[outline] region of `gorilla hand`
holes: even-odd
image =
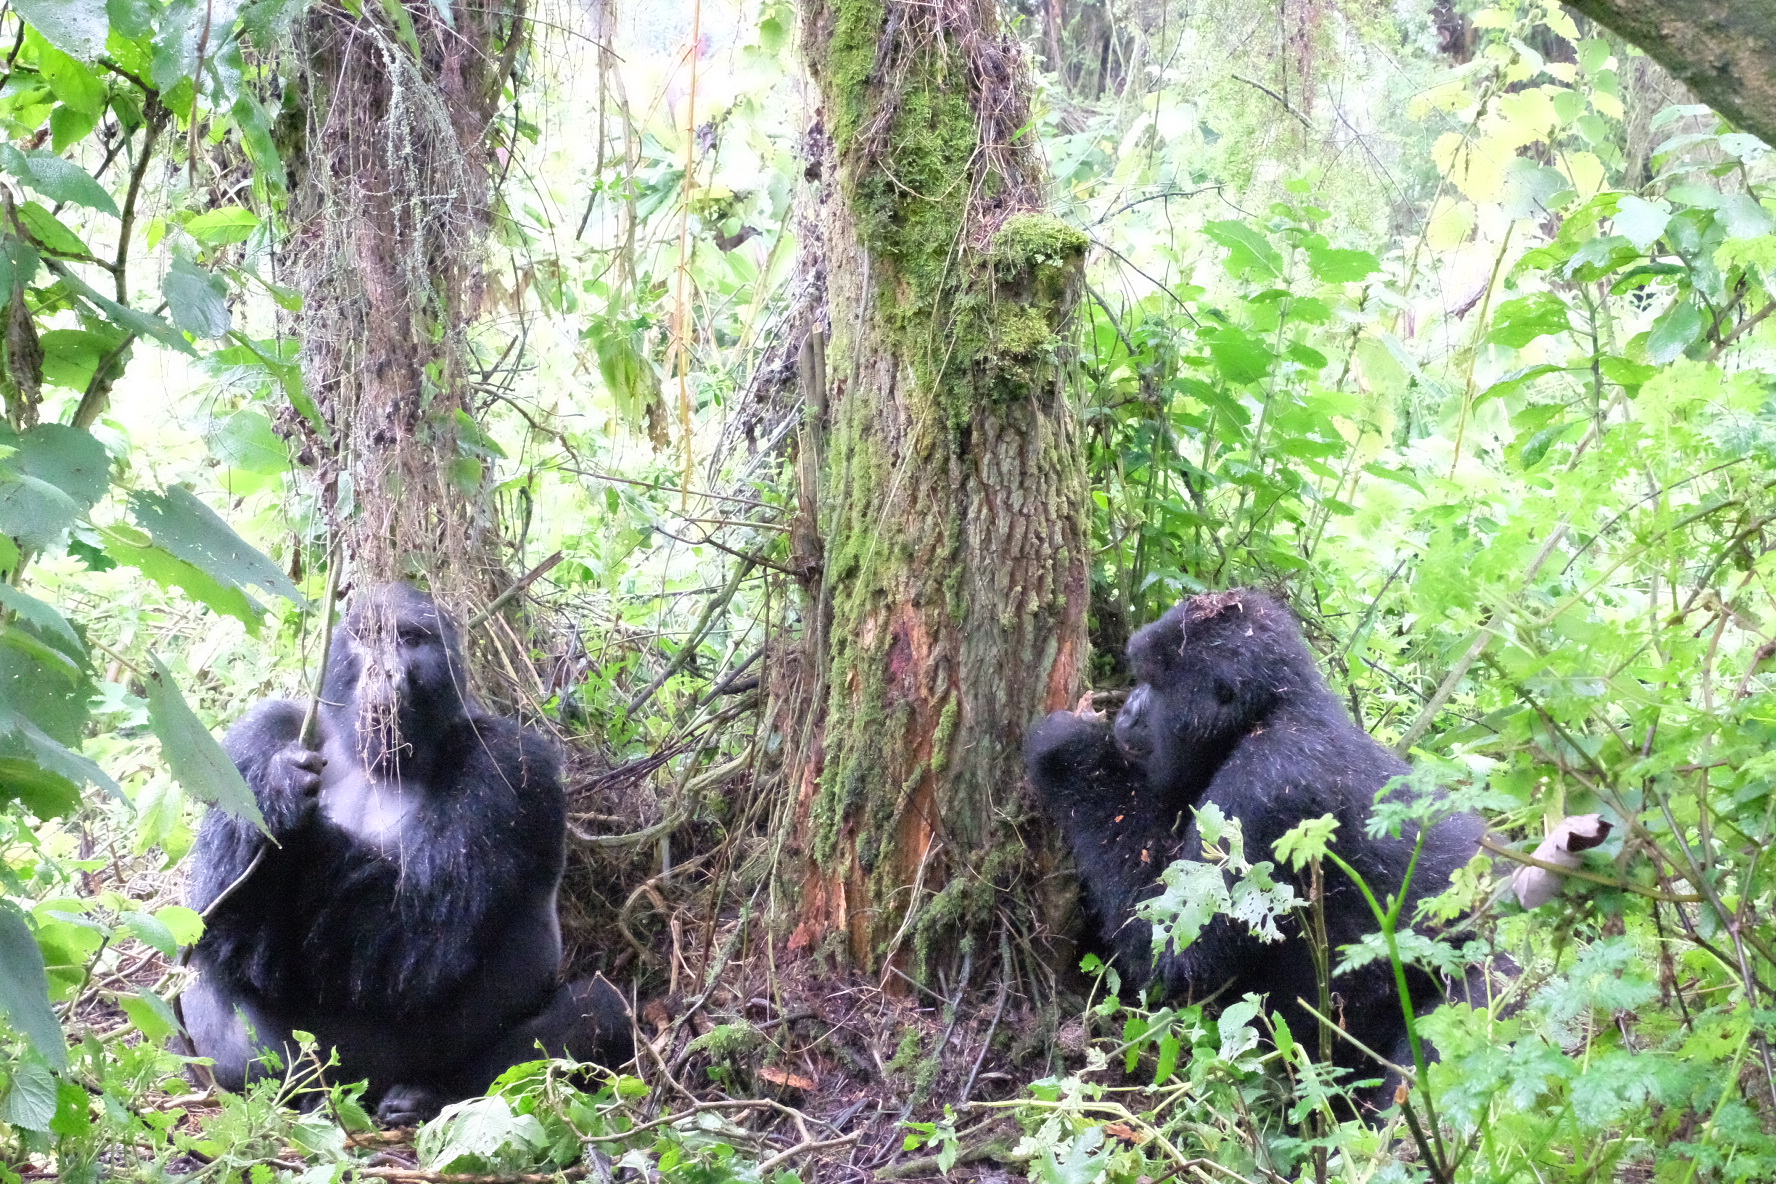
[[[294,741],[274,753],[267,761],[259,788],[259,805],[273,834],[287,833],[302,826],[313,812],[321,786],[321,774],[326,762],[320,752],[302,746],[300,741]]]

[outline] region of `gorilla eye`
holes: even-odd
[[[1225,682],[1218,682],[1215,691],[1217,700],[1223,704],[1231,704],[1236,698],[1236,692],[1233,686]]]

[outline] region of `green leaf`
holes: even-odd
[[[1554,293],[1538,292],[1499,304],[1493,327],[1484,340],[1490,343],[1518,349],[1539,337],[1568,331],[1570,327],[1567,306]]]
[[[81,795],[78,785],[30,760],[18,757],[0,756],[0,803],[17,800],[39,819],[44,820],[65,816],[74,812],[80,805]]]
[[[44,631],[58,636],[66,641],[76,653],[84,653],[84,647],[78,636],[62,614],[54,607],[4,582],[0,582],[0,604]]]
[[[423,1165],[438,1172],[498,1173],[524,1170],[534,1165],[538,1153],[548,1145],[547,1135],[536,1116],[515,1114],[507,1099],[500,1097],[483,1097],[446,1106],[439,1116],[421,1128],[415,1146]]]
[[[250,788],[214,738],[188,706],[162,662],[150,654],[150,670],[145,682],[152,729],[161,743],[162,753],[174,777],[192,795],[264,830],[265,824]]]
[[[67,107],[95,121],[105,109],[106,85],[90,68],[39,37],[27,37],[28,42],[34,41],[39,71],[48,82],[51,92]]]
[[[77,204],[119,217],[120,213],[112,197],[85,169],[49,150],[35,149],[22,151],[8,144],[0,144],[0,166],[31,188],[55,201]]]
[[[18,450],[4,462],[23,472],[52,484],[68,495],[84,512],[98,502],[110,488],[111,455],[89,432],[63,424],[48,423],[36,426],[21,434],[14,434],[10,429],[0,424],[0,444]]]
[[[79,329],[55,329],[39,336],[43,354],[43,373],[45,381],[78,392],[84,392],[103,361],[127,339],[122,333],[105,334]]]
[[[1236,329],[1224,329],[1208,342],[1208,350],[1218,370],[1231,382],[1244,384],[1258,381],[1268,374],[1275,357],[1271,350],[1259,339]]]
[[[56,107],[51,113],[49,122],[51,133],[51,149],[58,154],[63,153],[86,137],[97,124],[100,117],[98,113],[85,113],[64,104]]]
[[[1205,235],[1230,251],[1225,266],[1228,272],[1236,277],[1276,278],[1282,275],[1282,259],[1275,247],[1259,232],[1242,222],[1227,220],[1207,223],[1203,229]]]
[[[1323,282],[1333,283],[1359,281],[1380,270],[1380,263],[1374,255],[1364,251],[1340,249],[1325,247],[1308,247],[1307,252],[1309,268],[1315,277]]]
[[[99,293],[73,272],[61,264],[51,261],[49,265],[69,289],[103,314],[104,318],[116,325],[136,333],[152,337],[173,350],[195,357],[196,351],[181,333],[171,325],[157,317],[125,306]]]
[[[1702,312],[1689,299],[1681,299],[1662,315],[1650,331],[1647,342],[1647,360],[1653,364],[1663,366],[1681,357],[1688,346],[1700,336],[1702,325]]]
[[[46,733],[21,712],[0,708],[0,736],[16,738],[22,752],[40,768],[77,787],[81,784],[90,784],[105,789],[121,801],[123,795],[119,786],[99,765]]]
[[[37,202],[27,201],[18,208],[18,218],[30,235],[42,244],[44,249],[60,256],[92,257],[92,250],[78,235],[67,229],[67,225]]]
[[[11,471],[0,464],[0,530],[27,547],[40,550],[53,544],[82,513],[80,506],[62,490],[36,477]]]
[[[49,1003],[48,983],[41,951],[23,915],[9,903],[0,902],[0,1008],[5,1011],[13,1027],[26,1036],[41,1055],[58,1069],[67,1065],[66,1045],[60,1025]],[[14,1066],[14,1089],[18,1088],[19,1079],[30,1067],[30,1061],[19,1061]],[[0,1106],[0,1119],[12,1100],[9,1091],[6,1106]],[[53,1100],[53,1082],[51,1078],[50,1095]],[[51,1100],[50,1113],[55,1109]]]
[[[1648,200],[1633,196],[1623,196],[1613,222],[1616,233],[1628,239],[1639,251],[1646,252],[1662,235],[1670,218],[1669,203],[1661,199]]]
[[[110,28],[105,0],[14,0],[13,8],[52,45],[83,60],[90,61],[103,51]]]
[[[184,229],[199,241],[209,245],[226,245],[245,241],[262,224],[259,216],[245,207],[231,206],[207,211],[186,223]]]
[[[152,534],[154,543],[226,584],[239,588],[251,583],[299,604],[306,603],[301,593],[278,566],[234,532],[223,519],[183,486],[173,485],[162,494],[141,491],[130,496],[133,519]]]
[[[383,11],[395,28],[403,44],[416,61],[422,60],[423,54],[411,18],[407,12],[402,0],[381,0]]]
[[[57,1110],[49,1125],[50,1132],[68,1139],[78,1139],[90,1133],[92,1125],[92,1107],[95,1099],[84,1087],[72,1081],[60,1081],[57,1087]]]
[[[213,68],[223,56],[222,50],[232,39],[241,0],[172,0],[163,10],[153,44],[150,79],[164,98],[183,81],[192,79],[199,67],[200,52],[207,69]]]
[[[208,606],[219,613],[232,616],[242,621],[250,633],[257,635],[263,609],[240,588],[224,584],[194,565],[151,543],[145,535],[126,527],[111,526],[100,529],[99,533],[105,541],[104,553],[117,563],[136,568],[163,587],[181,589],[193,599]]]
[[[162,285],[162,293],[168,303],[169,313],[174,325],[199,337],[216,338],[226,336],[232,326],[227,302],[228,287],[222,279],[181,258],[174,258]]]
[[[161,908],[154,912],[153,916],[168,929],[178,944],[182,946],[194,944],[201,936],[205,926],[199,913],[184,906],[174,905]]]
[[[158,1043],[178,1030],[176,1017],[171,1008],[160,996],[151,989],[143,988],[138,994],[121,997],[118,1002],[134,1025],[148,1041]]]
[[[131,40],[138,40],[147,36],[152,30],[153,10],[150,6],[150,0],[107,0],[106,7],[112,26],[121,37]]]
[[[176,955],[178,943],[169,928],[154,916],[139,912],[125,912],[120,919],[122,925],[141,941],[155,949],[169,959]]]
[[[231,113],[253,169],[253,178],[256,188],[262,186],[280,194],[286,190],[285,171],[271,133],[271,122],[263,107],[250,92],[244,91],[235,102]]]
[[[279,474],[288,471],[290,464],[287,443],[275,433],[270,419],[255,410],[242,410],[229,417],[210,441],[211,451],[220,459],[238,469],[261,475]]]

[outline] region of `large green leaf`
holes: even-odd
[[[1230,251],[1225,264],[1227,271],[1236,277],[1251,276],[1260,279],[1280,277],[1282,273],[1282,256],[1263,234],[1242,222],[1227,220],[1211,222],[1205,225],[1202,232],[1207,236]]]
[[[56,608],[0,580],[0,603],[45,633],[66,641],[70,653],[83,654],[86,649],[72,627]]]
[[[0,444],[17,450],[6,462],[19,471],[54,485],[65,493],[85,512],[104,496],[109,487],[111,459],[105,448],[88,432],[66,425],[52,423],[39,425],[19,435],[0,424]]]
[[[151,669],[146,684],[151,724],[173,776],[193,795],[264,830],[265,824],[251,790],[229,758],[187,704],[165,667],[154,656],[150,656]]]
[[[62,490],[37,478],[10,470],[0,461],[0,530],[29,548],[40,549],[51,545],[82,513],[80,506]]]
[[[90,61],[103,51],[109,31],[109,22],[106,0],[14,0],[13,8],[50,43],[80,59]]]
[[[106,94],[106,84],[86,65],[51,45],[39,40],[36,46],[39,72],[47,79],[53,95],[69,108],[95,119],[103,112]]]
[[[200,242],[210,245],[226,245],[244,241],[261,225],[261,219],[253,211],[241,206],[226,206],[203,213],[186,223],[184,229]]]
[[[251,583],[299,604],[306,603],[300,591],[278,566],[234,532],[224,520],[183,486],[173,485],[163,495],[140,491],[130,497],[134,520],[153,535],[154,543],[225,583],[239,588]]]
[[[106,556],[120,564],[136,568],[163,587],[180,589],[193,599],[221,613],[240,620],[256,635],[264,609],[240,588],[223,583],[196,566],[153,544],[147,535],[128,526],[113,525],[99,529]]]
[[[18,801],[37,818],[44,820],[66,816],[78,809],[81,801],[80,787],[75,783],[25,757],[0,756],[0,804]]]
[[[40,767],[75,784],[91,784],[105,789],[121,799],[122,794],[119,786],[98,764],[49,736],[21,714],[0,707],[0,734],[22,742],[23,751]]]
[[[78,392],[85,392],[102,361],[113,353],[125,337],[120,334],[108,335],[82,329],[54,329],[41,334],[40,343],[43,353],[43,375],[45,381]]]
[[[72,271],[52,259],[47,263],[66,287],[96,309],[112,323],[130,331],[153,338],[169,348],[191,356],[196,356],[196,351],[179,330],[159,317],[122,305],[98,292]]]
[[[1208,342],[1209,352],[1217,368],[1230,381],[1243,384],[1259,381],[1268,373],[1275,359],[1275,355],[1262,340],[1236,329],[1224,329]]]
[[[1657,365],[1666,365],[1676,360],[1701,334],[1703,323],[1702,313],[1690,299],[1681,299],[1662,315],[1649,333],[1646,349],[1647,360]]]
[[[1380,264],[1374,255],[1368,252],[1326,247],[1308,247],[1307,252],[1310,269],[1317,279],[1330,283],[1359,281],[1380,270]]]
[[[31,188],[55,201],[74,203],[118,217],[120,213],[110,193],[84,169],[48,150],[38,149],[22,151],[8,144],[0,144],[0,166]]]
[[[231,326],[231,318],[227,303],[227,285],[222,279],[183,259],[175,258],[163,280],[162,289],[172,321],[178,327],[199,337],[214,338],[226,336]]]
[[[58,1068],[68,1064],[65,1040],[48,998],[48,983],[41,952],[25,919],[13,906],[0,901],[0,1008],[4,1009],[13,1027],[26,1036],[41,1055]]]
[[[211,451],[219,458],[239,469],[261,475],[282,474],[290,469],[288,448],[284,440],[277,435],[269,419],[258,411],[242,410],[229,417],[210,440]]]

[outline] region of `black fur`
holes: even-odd
[[[264,1047],[288,1049],[291,1030],[306,1030],[340,1053],[339,1081],[365,1080],[385,1122],[426,1118],[447,1101],[479,1093],[506,1067],[541,1055],[535,1049],[615,1066],[632,1056],[630,1021],[622,997],[603,977],[562,985],[556,897],[565,859],[565,809],[557,750],[540,734],[480,710],[463,690],[460,651],[453,624],[422,593],[395,584],[374,595],[338,628],[324,685],[318,753],[298,744],[303,706],[286,700],[261,702],[230,730],[224,746],[253,790],[276,846],[209,919],[192,960],[199,977],[182,999],[194,1050],[213,1059],[217,1083],[234,1090],[264,1070],[255,1063]],[[189,903],[202,911],[242,875],[266,840],[256,828],[219,810],[209,811],[195,848]],[[368,659],[377,651],[397,654],[393,678]]]
[[[1248,859],[1268,860],[1274,840],[1304,820],[1331,813],[1340,820],[1332,848],[1359,871],[1380,899],[1398,891],[1416,836],[1374,839],[1365,830],[1376,792],[1409,767],[1356,726],[1326,685],[1290,611],[1262,592],[1242,590],[1194,597],[1134,634],[1128,650],[1137,684],[1112,728],[1096,716],[1057,711],[1037,726],[1025,745],[1028,771],[1041,797],[1068,837],[1100,936],[1126,982],[1144,986],[1156,972],[1168,1000],[1237,999],[1247,992],[1267,993],[1297,1039],[1317,1048],[1317,1023],[1295,1003],[1298,998],[1318,1007],[1319,992],[1309,947],[1291,920],[1283,944],[1261,942],[1243,925],[1218,916],[1186,950],[1153,958],[1150,925],[1133,917],[1135,904],[1156,893],[1158,876],[1171,861],[1202,855],[1193,809],[1211,802],[1242,825]],[[1390,968],[1382,961],[1333,979],[1334,1019],[1358,1040],[1399,1063],[1408,1063],[1404,1020]],[[1484,828],[1479,819],[1462,814],[1440,823],[1429,836],[1414,876],[1403,924],[1419,899],[1439,893],[1474,853]],[[1379,928],[1359,890],[1335,867],[1325,865],[1327,929],[1334,952]],[[1408,981],[1414,1005],[1423,1008],[1441,1000],[1442,987],[1414,969]],[[1364,1059],[1340,1040],[1337,1062],[1356,1068]]]

